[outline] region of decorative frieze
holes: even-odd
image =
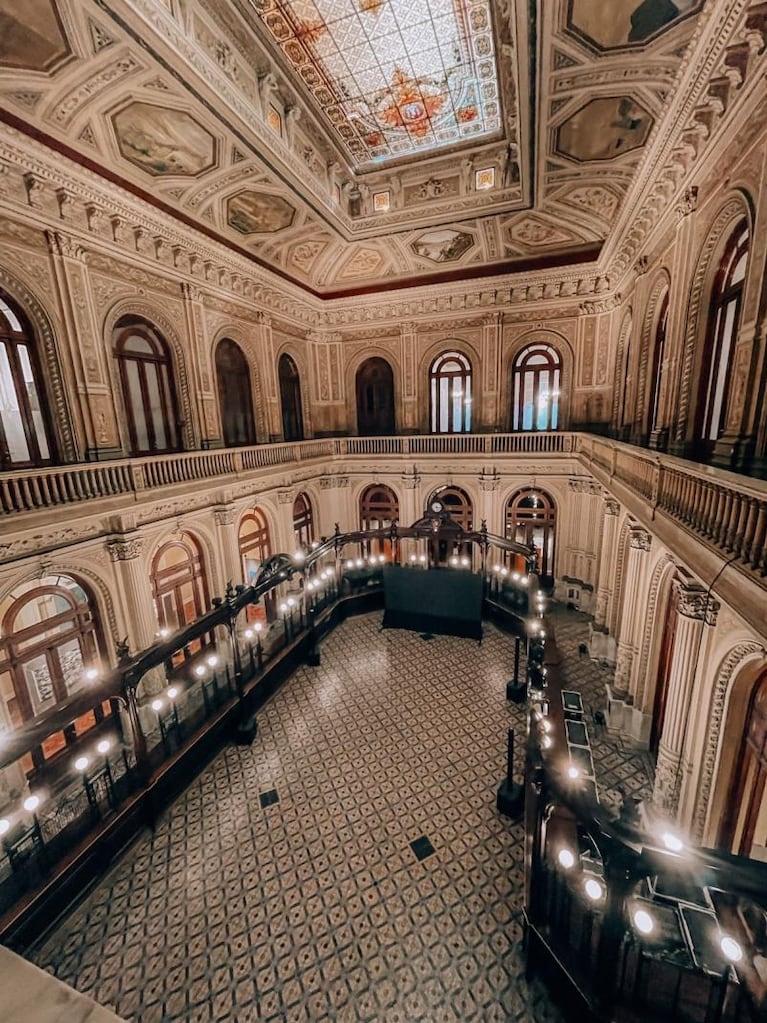
[[[106,542],[106,546],[111,562],[125,561],[129,561],[140,557],[144,547],[144,537],[140,535],[135,536],[111,539]]]

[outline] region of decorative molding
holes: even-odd
[[[106,542],[106,547],[110,560],[113,562],[134,560],[140,557],[144,549],[145,539],[141,534],[136,536],[111,539]]]
[[[651,534],[642,528],[632,527],[629,534],[629,544],[631,548],[646,552],[650,550],[652,541]]]

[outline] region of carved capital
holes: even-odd
[[[498,489],[500,482],[500,476],[493,470],[486,472],[483,469],[478,478],[480,489],[484,492],[492,492]]]
[[[645,274],[649,268],[649,258],[646,254],[642,254],[635,262],[634,269],[638,276]]]
[[[695,211],[697,207],[698,195],[698,186],[692,186],[685,189],[676,208],[677,219],[681,220]]]
[[[85,261],[86,251],[82,245],[71,237],[61,232],[47,230],[45,233],[51,252],[60,256]]]
[[[292,490],[288,489],[282,489],[277,491],[278,503],[282,505],[293,504],[293,494]]]
[[[231,525],[235,522],[236,512],[233,505],[226,505],[214,508],[213,513],[214,521],[217,526],[226,526]]]
[[[182,293],[185,299],[190,301],[201,302],[203,299],[203,292],[195,283],[187,281],[182,282]]]
[[[604,503],[605,515],[612,516],[617,516],[620,511],[620,503],[611,497],[605,497]]]
[[[715,625],[720,604],[703,587],[696,585],[687,585],[683,583],[677,583],[678,601],[677,605],[679,614],[689,619],[704,621],[709,625]]]
[[[112,539],[107,541],[106,546],[111,561],[113,562],[134,560],[140,556],[143,550],[144,544],[144,536],[135,536],[130,538],[126,537]]]
[[[631,530],[629,540],[631,548],[649,552],[651,544],[651,535],[646,531],[640,528],[636,528]]]

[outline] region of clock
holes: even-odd
[[[432,512],[436,513],[440,513],[443,509],[443,503],[439,500],[434,500],[430,506]]]

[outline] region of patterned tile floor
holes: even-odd
[[[36,962],[127,1019],[148,1023],[178,1020],[414,1023],[418,1021],[557,1021],[543,988],[525,983],[521,945],[522,829],[496,815],[495,790],[504,770],[506,728],[524,729],[522,709],[504,702],[513,641],[488,625],[482,646],[464,639],[378,631],[379,614],[344,623],[322,646],[322,667],[301,669],[259,715],[259,735],[251,748],[227,747],[166,813],[153,835],[144,836],[34,955]],[[599,668],[576,652],[585,632],[585,615],[557,615],[557,631],[565,651],[575,644],[571,683],[583,688],[586,702],[603,703]],[[622,784],[636,773],[635,758],[600,738],[600,761]]]

